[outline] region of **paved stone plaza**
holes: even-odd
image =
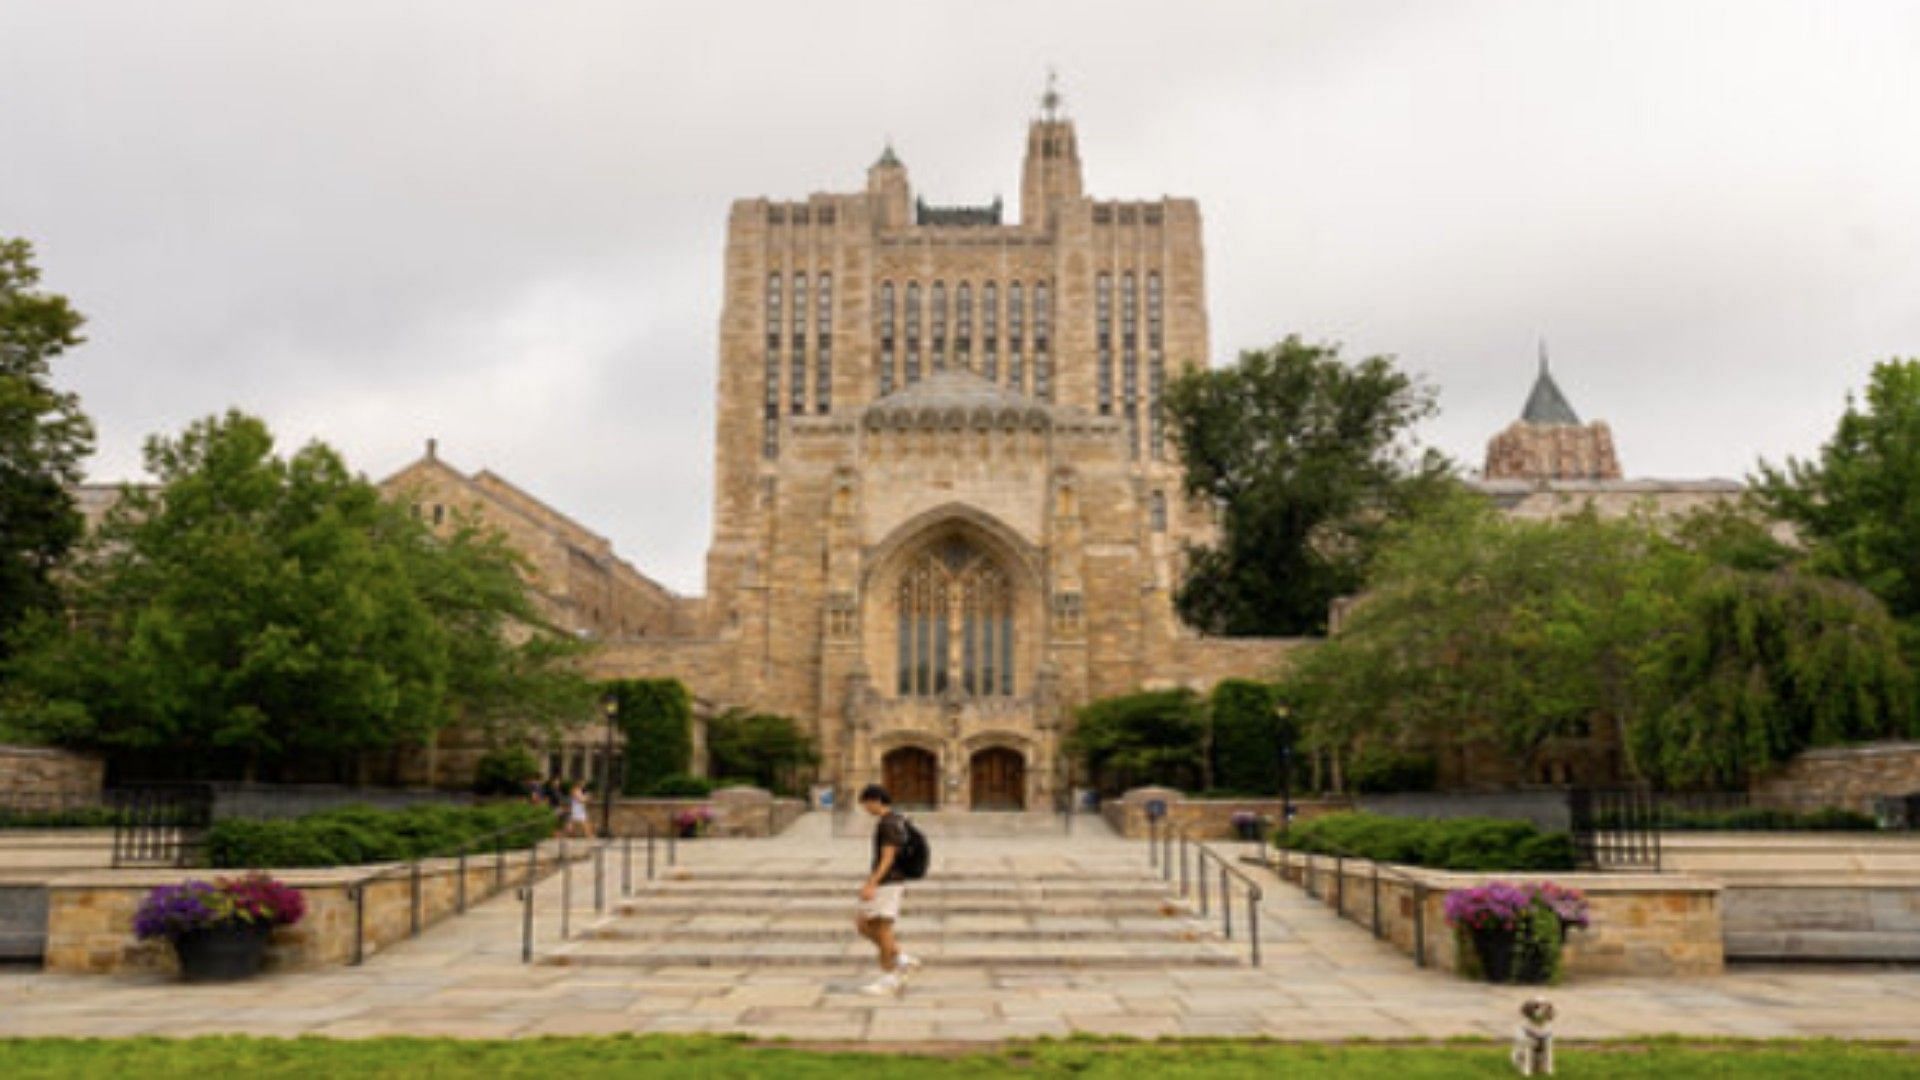
[[[995,964],[992,953],[938,960],[935,945],[970,926],[1001,931],[1008,956],[1035,951],[1020,935],[1063,941],[1040,921],[962,924],[963,912],[923,913],[930,965],[898,999],[872,999],[855,992],[871,972],[848,943],[827,939],[833,921],[811,886],[769,907],[803,908],[836,960],[706,967],[662,957],[651,962],[555,963],[565,955],[618,949],[620,937],[562,945],[557,938],[558,881],[542,886],[541,964],[519,963],[519,909],[510,899],[494,900],[353,968],[275,975],[232,987],[186,986],[149,977],[56,977],[22,971],[0,974],[0,1035],[444,1035],[485,1037],[632,1032],[727,1032],[810,1040],[971,1041],[1088,1033],[1133,1036],[1264,1036],[1293,1039],[1507,1036],[1524,990],[1482,986],[1424,970],[1288,886],[1267,878],[1264,967],[1214,963],[1224,943],[1188,940],[1184,920],[1163,916],[1171,930],[1126,922],[1143,936],[1139,963],[1075,968],[1054,963]],[[1741,968],[1715,979],[1584,980],[1552,990],[1566,1039],[1665,1034],[1752,1037],[1817,1036],[1911,1039],[1920,1021],[1920,969]],[[998,874],[1115,878],[1144,868],[1144,848],[1090,822],[1075,836],[936,837],[936,872],[957,895],[968,889],[953,883]],[[844,869],[849,902],[868,851],[863,836],[832,837],[827,818],[811,815],[777,840],[705,840],[680,848],[687,879],[663,887],[662,908],[675,887],[819,878]],[[724,950],[753,939],[752,921],[713,923],[678,944]],[[644,894],[632,913],[607,922],[675,918],[671,911],[649,915]],[[1111,937],[1125,921],[1116,916],[1085,931]],[[931,908],[941,885],[932,880],[919,892]],[[598,920],[581,909],[575,929],[591,929]],[[591,892],[576,879],[576,903],[591,904]]]

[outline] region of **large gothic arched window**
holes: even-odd
[[[987,554],[960,536],[952,536],[931,545],[902,573],[898,587],[897,689],[900,696],[941,696],[954,687],[967,696],[1005,696],[1014,692],[1012,584],[1003,569]]]

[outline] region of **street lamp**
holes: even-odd
[[[1289,709],[1284,703],[1276,703],[1274,710],[1276,721],[1276,736],[1278,744],[1282,804],[1282,819],[1280,827],[1283,836],[1290,835],[1290,827],[1293,814],[1291,784],[1291,762],[1293,750],[1293,742]]]
[[[616,694],[609,692],[603,696],[601,703],[602,711],[606,721],[605,744],[602,761],[602,786],[603,798],[601,832],[602,837],[610,836],[611,830],[611,816],[613,807],[614,749],[615,730],[619,713],[619,700]]]

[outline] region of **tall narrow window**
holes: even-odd
[[[1114,389],[1112,319],[1112,282],[1110,274],[1100,274],[1096,283],[1097,405],[1100,415],[1110,415],[1113,410]]]
[[[972,366],[971,348],[973,332],[973,301],[971,284],[963,282],[956,286],[955,303],[954,352],[956,363],[962,368],[971,370]]]
[[[780,400],[780,345],[783,332],[783,282],[780,274],[776,272],[768,274],[766,298],[766,349],[764,378],[763,457],[776,458],[778,451],[778,423]]]
[[[929,298],[931,330],[931,361],[934,371],[945,368],[948,319],[946,286],[943,282],[937,281],[932,284]]]
[[[830,413],[832,397],[832,276],[823,272],[818,278],[816,293],[816,320],[815,411],[822,414]]]
[[[921,324],[921,298],[919,282],[909,282],[906,291],[906,353],[905,382],[910,385],[919,381],[921,370],[919,349]]]
[[[883,396],[892,392],[894,388],[896,355],[895,337],[896,323],[895,305],[896,301],[895,288],[891,280],[883,283],[881,292],[879,336],[880,340],[879,381],[879,394]]]
[[[806,334],[808,314],[808,282],[805,273],[794,274],[791,315],[792,331],[790,346],[789,413],[799,415],[805,413],[806,377]]]
[[[997,382],[999,378],[998,351],[998,300],[997,285],[991,281],[983,285],[981,299],[983,366],[983,372],[987,380]]]
[[[1024,366],[1023,362],[1025,313],[1023,288],[1020,282],[1014,282],[1009,285],[1008,300],[1008,347],[1009,385],[1024,393]]]
[[[1034,284],[1034,379],[1035,393],[1041,400],[1050,401],[1052,397],[1052,367],[1050,347],[1051,329],[1050,286],[1044,281]]]
[[[1139,451],[1139,377],[1137,328],[1138,324],[1138,297],[1136,277],[1131,271],[1123,275],[1121,292],[1122,310],[1121,326],[1122,350],[1122,411],[1128,425],[1128,440],[1131,454],[1137,458]]]
[[[1165,456],[1165,439],[1162,397],[1165,386],[1165,369],[1163,343],[1163,321],[1162,285],[1160,273],[1150,273],[1147,278],[1148,358],[1148,402],[1150,451],[1153,458],[1160,459]]]

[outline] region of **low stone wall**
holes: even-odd
[[[9,802],[28,807],[41,805],[54,806],[88,801],[99,797],[104,784],[104,762],[91,756],[54,749],[0,745],[0,796]]]
[[[82,873],[56,879],[46,885],[47,928],[44,966],[49,973],[104,974],[177,971],[173,950],[163,941],[140,942],[134,938],[133,921],[140,902],[153,887],[232,872],[164,870],[125,870]],[[381,867],[274,871],[274,876],[304,892],[308,913],[299,925],[276,930],[266,958],[270,969],[295,970],[351,963],[359,924],[362,955],[369,956],[411,935],[414,925],[414,880],[408,872],[367,882]],[[458,912],[463,902],[461,864],[450,858],[422,864],[419,885],[419,924],[422,928]],[[531,867],[525,851],[470,859],[466,865],[464,903],[470,906],[524,881]],[[539,859],[543,874],[551,866],[553,853],[545,850]],[[364,881],[364,896],[356,903],[352,887]]]
[[[1920,962],[1920,879],[1866,878],[1837,884],[1802,881],[1751,882],[1727,886],[1723,902],[1727,954],[1738,959],[1897,962]]]
[[[1717,882],[1680,875],[1555,873],[1551,881],[1582,890],[1589,900],[1592,926],[1570,933],[1563,962],[1567,976],[1701,976],[1722,974],[1725,964],[1721,910],[1721,887]],[[1280,876],[1305,887],[1350,921],[1365,926],[1409,956],[1421,956],[1427,966],[1458,972],[1460,942],[1444,918],[1446,893],[1500,879],[1519,883],[1547,877],[1532,873],[1493,874],[1457,873],[1281,852]]]
[[[1196,839],[1237,839],[1233,818],[1236,813],[1251,813],[1277,825],[1283,812],[1283,802],[1277,798],[1235,798],[1213,799],[1188,798],[1174,788],[1135,788],[1117,799],[1108,800],[1102,804],[1102,814],[1118,834],[1130,838],[1146,838],[1149,834],[1148,803],[1156,798],[1167,804],[1166,823]],[[1352,809],[1351,802],[1343,799],[1297,798],[1291,803],[1295,822]]]
[[[675,819],[681,813],[703,807],[713,810],[715,818],[705,835],[720,837],[766,837],[780,834],[809,809],[805,800],[776,797],[761,788],[724,788],[705,798],[622,799],[615,802],[610,819],[610,830],[613,837],[644,836],[649,823],[660,836],[676,829]]]
[[[1834,806],[1871,814],[1876,797],[1920,794],[1920,742],[1882,742],[1851,747],[1811,750],[1796,756],[1781,770],[1754,783],[1752,793],[1762,801],[1772,797],[1797,806]]]

